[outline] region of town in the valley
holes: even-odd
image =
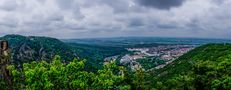
[[[132,69],[141,68],[142,68],[142,66],[137,60],[148,57],[156,57],[165,62],[164,64],[157,65],[156,67],[152,67],[156,69],[162,68],[168,64],[175,60],[179,57],[191,50],[195,48],[197,46],[195,45],[160,45],[158,46],[151,47],[139,48],[127,48],[125,49],[133,53],[126,54],[123,56],[119,58],[119,55],[115,56],[108,57],[104,59],[106,62],[112,60],[119,60],[120,63],[125,65],[125,64],[130,66]],[[148,63],[151,64],[153,63]]]

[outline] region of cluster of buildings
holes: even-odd
[[[133,69],[142,67],[136,60],[147,57],[158,57],[166,62],[164,65],[160,65],[154,68],[161,68],[170,63],[174,60],[196,47],[195,45],[161,45],[159,46],[154,47],[140,48],[127,48],[128,52],[129,51],[135,52],[132,54],[127,54],[123,56],[119,59],[121,64],[125,64],[130,66]],[[114,56],[106,58],[105,57],[105,61],[113,60],[118,59],[118,56]]]
[[[146,48],[130,48],[126,49],[129,51],[133,51],[140,52],[140,53],[145,55],[148,56],[154,56],[159,57],[163,60],[166,60],[167,61],[175,59],[186,53],[196,47],[194,46],[196,45],[161,45],[161,46]]]

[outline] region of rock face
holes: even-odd
[[[70,46],[69,46],[57,39],[45,37],[28,37],[17,35],[7,35],[5,36],[0,38],[0,40],[6,40],[9,42],[12,54],[13,62],[17,64],[21,64],[20,63],[33,61],[44,60],[48,61],[52,59],[55,55],[60,55],[64,61],[71,60],[77,57],[75,53],[72,50]]]

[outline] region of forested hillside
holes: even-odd
[[[193,50],[182,56],[171,64],[161,69],[152,71],[150,75],[156,76],[157,85],[161,85],[160,89],[174,89],[172,88],[179,89],[192,89],[203,90],[220,89],[218,90],[224,89],[228,90],[231,89],[230,81],[231,71],[231,44],[208,44],[199,47]]]
[[[90,45],[81,44],[69,43],[65,43],[57,39],[53,38],[45,37],[31,36],[11,35],[7,35],[3,37],[0,37],[0,40],[6,40],[9,42],[12,53],[12,58],[14,63],[19,65],[23,63],[44,60],[50,62],[51,59],[56,55],[57,55],[61,56],[62,62],[67,62],[71,61],[75,58],[87,59],[86,63],[87,67],[85,69],[96,71],[100,68],[101,68],[104,61],[104,58],[115,55],[119,55],[124,53],[128,51],[123,48],[119,47],[106,46]]]
[[[57,56],[49,63],[45,61],[37,61],[39,62],[34,61],[30,63],[24,63],[22,69],[18,69],[13,65],[8,66],[8,69],[11,71],[13,79],[13,89],[18,90],[73,90],[130,90],[130,89],[134,90],[145,89],[143,82],[144,74],[145,73],[141,70],[137,69],[136,72],[131,73],[121,66],[117,66],[117,64],[113,61],[108,63],[104,65],[102,69],[101,69],[96,72],[89,72],[84,70],[85,64],[85,60],[81,60],[75,59],[69,63],[68,64],[64,63],[61,62],[61,60],[60,56]],[[2,90],[6,90],[8,89],[7,84],[4,83],[2,78],[0,78],[0,89]]]
[[[173,89],[178,90],[229,90],[231,87],[230,83],[231,69],[231,44],[209,44],[197,48],[184,55],[175,61],[171,64],[161,69],[148,72],[146,72],[141,69],[137,69],[134,71],[128,71],[124,66],[119,66],[114,62],[110,62],[104,65],[102,69],[98,70],[95,72],[87,71],[83,68],[86,67],[84,60],[79,60],[75,59],[71,62],[67,64],[61,62],[60,56],[56,56],[50,63],[45,61],[26,63],[23,64],[23,69],[18,70],[14,65],[9,66],[8,68],[12,73],[14,80],[14,88],[21,89],[31,89],[35,90],[39,89],[52,90],[72,90],[76,89],[91,90],[107,89],[120,90],[151,90],[149,89],[158,90],[169,90]],[[5,85],[4,82],[0,82],[3,89]]]
[[[2,40],[8,40],[11,46],[12,54],[14,63],[7,67],[11,72],[13,80],[13,89],[22,89],[37,90],[41,89],[46,90],[109,90],[151,90],[149,89],[158,90],[169,90],[173,89],[178,90],[230,90],[231,88],[231,44],[226,43],[222,44],[209,44],[200,46],[192,50],[175,60],[171,63],[164,67],[159,69],[150,69],[150,67],[155,66],[156,63],[163,63],[154,61],[155,58],[140,59],[138,60],[143,65],[148,65],[143,67],[151,70],[145,71],[141,68],[137,68],[134,70],[121,66],[115,61],[111,61],[104,63],[104,58],[109,56],[118,55],[125,53],[129,53],[124,48],[112,46],[111,47],[69,43],[64,43],[56,39],[44,37],[28,37],[16,35],[8,35],[0,39]],[[0,90],[7,90],[7,86],[2,78],[0,78]],[[18,63],[21,63],[21,68],[18,68]]]
[[[5,36],[0,38],[0,40],[6,40],[9,42],[12,53],[13,62],[18,64],[28,62],[42,60],[50,61],[55,55],[60,55],[62,58],[62,60],[71,60],[77,56],[72,50],[70,46],[69,46],[57,39],[46,37],[41,37],[27,36],[29,37],[18,35],[7,35]]]
[[[102,67],[102,66],[104,62],[104,58],[117,55],[123,55],[128,52],[126,49],[120,47],[110,46],[105,46],[93,45],[81,44],[73,43],[69,43],[67,44],[71,46],[73,51],[77,54],[79,58],[85,59],[87,60],[86,64],[86,68],[89,70],[94,71]]]

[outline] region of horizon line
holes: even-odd
[[[105,39],[120,38],[171,38],[186,39],[212,39],[216,40],[214,39],[221,40],[231,40],[231,38],[221,38],[207,37],[184,37],[178,36],[180,37],[174,36],[176,37],[172,36],[119,36],[105,37],[88,37],[74,38],[61,38],[53,37],[42,35],[29,35],[15,34],[8,34],[4,35],[0,35],[0,37],[3,37],[9,35],[16,35],[28,37],[34,37],[32,36],[37,37],[44,37],[55,38],[61,40],[68,40],[81,39],[79,40],[84,39]]]

